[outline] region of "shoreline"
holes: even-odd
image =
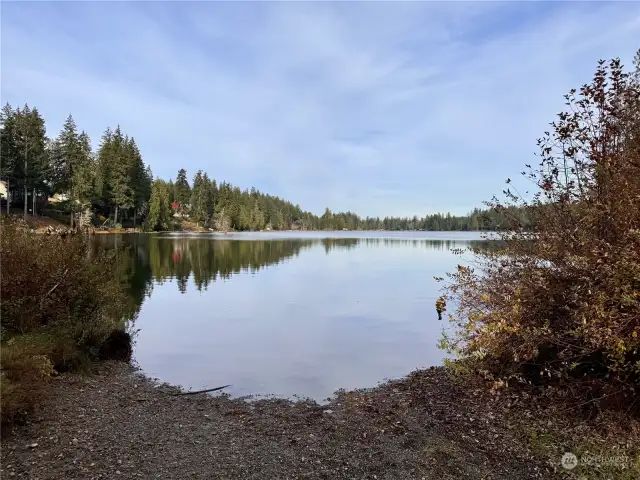
[[[419,233],[475,233],[479,235],[493,235],[497,231],[489,230],[389,230],[379,229],[375,230],[365,229],[288,229],[276,230],[272,229],[268,230],[245,230],[239,231],[231,230],[227,232],[216,230],[207,229],[203,227],[194,227],[193,223],[188,221],[182,224],[182,229],[178,230],[152,231],[147,231],[143,230],[138,227],[132,228],[123,228],[118,230],[113,227],[106,227],[94,226],[86,227],[89,234],[101,235],[133,233],[190,233],[247,234],[265,233],[269,234],[278,233],[315,233],[319,232],[342,233]],[[45,233],[49,227],[56,229],[69,230],[69,224],[45,215],[30,216],[30,214],[27,218],[27,224],[38,234]],[[12,216],[18,217],[22,217],[22,214],[12,214]]]
[[[519,441],[499,414],[500,405],[485,402],[441,367],[413,372],[403,379],[390,381],[370,389],[337,392],[326,405],[307,400],[260,399],[249,401],[205,394],[175,395],[180,389],[150,379],[128,364],[105,361],[91,376],[64,374],[52,379],[52,393],[40,410],[32,415],[26,425],[14,427],[2,442],[4,455],[0,474],[28,478],[237,478],[247,479],[282,478],[414,478],[525,479],[554,478],[553,469],[544,459],[533,454]]]
[[[31,415],[25,424],[12,427],[2,439],[2,460],[0,474],[18,478],[56,479],[61,478],[203,478],[239,478],[243,479],[292,478],[330,479],[379,478],[458,480],[546,479],[563,478],[613,478],[632,480],[640,470],[639,422],[620,423],[620,417],[607,417],[595,424],[583,421],[531,397],[524,405],[517,394],[491,394],[481,380],[458,377],[448,367],[430,367],[368,389],[337,390],[327,403],[319,404],[312,400],[244,397],[232,398],[225,394],[193,393],[185,396],[180,388],[145,376],[138,368],[123,362],[109,361],[96,364],[92,375],[64,374],[52,378],[49,395],[39,410]],[[626,465],[614,465],[602,470],[587,463],[569,472],[561,466],[562,455],[568,451],[586,458],[615,454],[628,460]],[[613,428],[601,435],[603,421],[618,420]]]

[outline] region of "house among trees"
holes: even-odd
[[[68,201],[70,199],[70,195],[69,194],[65,192],[60,192],[62,193],[56,193],[51,197],[47,198],[50,203],[56,203]]]

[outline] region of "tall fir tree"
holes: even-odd
[[[85,206],[90,203],[93,196],[94,187],[95,161],[93,157],[90,139],[86,132],[82,131],[78,137],[80,146],[81,155],[78,159],[78,163],[72,166],[71,185],[71,197],[83,206]]]
[[[95,184],[95,199],[103,208],[108,207],[111,196],[111,191],[110,184],[113,165],[115,161],[113,147],[113,133],[111,129],[107,127],[101,138],[101,142],[97,154],[97,162]]]
[[[29,209],[35,206],[35,201],[39,193],[48,193],[50,182],[50,169],[46,146],[47,142],[45,122],[37,109],[26,105],[21,109],[17,109],[15,128],[12,137],[13,146],[12,151],[15,156],[12,162],[15,182],[21,187],[20,193],[22,198],[25,218]],[[31,196],[29,199],[29,191],[31,191]]]
[[[0,139],[0,151],[2,155],[0,163],[0,179],[6,182],[7,186],[7,213],[9,212],[11,201],[11,189],[17,185],[17,180],[18,171],[17,167],[18,157],[17,130],[17,111],[8,103],[4,105],[0,114],[0,120],[2,123],[2,135]]]
[[[204,195],[205,199],[204,204],[204,209],[205,215],[204,222],[205,226],[209,224],[213,216],[214,206],[214,199],[211,180],[209,178],[208,174],[204,171],[202,182],[202,187],[204,191]]]
[[[130,172],[130,186],[133,196],[132,215],[134,226],[138,217],[144,215],[146,211],[146,207],[150,194],[150,179],[140,152],[138,147],[133,137],[127,140],[125,148],[125,161],[129,164]]]
[[[118,215],[120,210],[126,210],[134,207],[134,197],[131,162],[128,156],[129,150],[128,146],[129,138],[123,135],[119,125],[118,125],[114,132],[112,140],[113,158],[113,162],[110,180],[110,201],[114,208],[114,223],[118,225]]]
[[[169,194],[170,186],[162,180],[156,179],[153,183],[151,189],[151,195],[149,201],[149,213],[147,217],[147,224],[151,230],[166,230],[170,227],[172,216],[172,211],[169,199]]]
[[[191,189],[188,182],[187,177],[187,173],[185,169],[179,169],[177,177],[174,186],[174,192],[175,190],[174,198],[176,202],[180,205],[180,208],[186,211],[188,207],[191,197]]]

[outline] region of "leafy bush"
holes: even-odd
[[[538,385],[555,385],[571,403],[631,407],[640,411],[640,404],[634,397],[640,377],[640,70],[632,74],[625,73],[619,59],[607,64],[601,60],[591,84],[583,86],[577,96],[574,89],[566,96],[567,108],[538,142],[541,150],[539,165],[522,173],[537,186],[533,200],[526,201],[517,191],[505,190],[506,201],[495,199],[487,204],[501,212],[514,205],[525,209],[535,225],[533,232],[527,232],[515,216],[499,235],[505,246],[500,252],[476,251],[472,267],[461,266],[448,276],[450,281],[441,300],[455,303],[456,311],[450,316],[455,334],[444,339],[446,348],[458,354],[463,364],[482,370],[502,386],[515,381]]]
[[[115,263],[105,251],[92,257],[86,238],[78,234],[54,235],[31,234],[22,220],[4,217],[0,221],[2,232],[0,255],[2,264],[0,315],[2,331],[1,367],[2,415],[3,422],[12,420],[18,412],[30,410],[40,397],[44,382],[53,369],[59,371],[76,369],[101,356],[101,347],[114,331],[124,329],[122,306],[125,302],[126,295],[113,270]]]

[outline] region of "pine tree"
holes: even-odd
[[[114,159],[113,144],[112,146],[113,133],[110,128],[107,128],[101,138],[101,142],[97,154],[97,162],[95,182],[95,201],[105,207],[109,205],[111,194],[110,185],[111,173],[113,169]]]
[[[210,195],[211,199],[211,211],[209,217],[212,220],[215,214],[218,210],[219,196],[219,191],[216,180],[212,178],[211,183]]]
[[[67,118],[56,140],[59,150],[59,154],[54,157],[52,166],[54,177],[55,187],[55,192],[70,193],[74,165],[80,164],[83,155],[82,148],[74,119],[71,114]]]
[[[244,205],[239,205],[235,228],[240,231],[249,230],[252,228],[250,211],[249,213]]]
[[[149,205],[152,187],[153,181],[153,174],[150,165],[147,165],[145,169],[142,193],[144,200],[141,207],[140,214],[142,217],[148,215],[149,209]],[[170,201],[168,201],[168,202],[170,206]]]
[[[251,213],[251,228],[255,230],[262,230],[264,227],[264,215],[259,206],[259,203],[257,199],[254,199],[253,207]]]
[[[0,164],[0,179],[7,181],[7,214],[9,211],[11,198],[10,193],[10,189],[17,183],[17,168],[18,154],[17,152],[18,146],[16,141],[17,137],[17,112],[7,103],[3,108],[0,114],[0,119],[2,122],[3,128],[0,147],[2,156]]]
[[[169,185],[165,182],[159,179],[158,179],[153,182],[151,189],[151,195],[149,201],[149,213],[147,217],[147,225],[152,230],[162,229],[163,230],[168,230],[170,226],[172,217],[172,212],[171,205],[169,201]]]
[[[110,203],[115,207],[114,224],[118,225],[118,213],[120,209],[128,210],[134,206],[134,192],[132,187],[133,181],[132,176],[131,161],[127,155],[128,151],[127,144],[130,142],[128,137],[123,137],[119,124],[114,132],[112,140],[113,156],[113,162],[110,180]]]
[[[177,176],[176,181],[174,185],[175,196],[175,200],[180,206],[180,208],[186,211],[188,208],[191,197],[191,189],[188,182],[187,177],[187,173],[185,169],[180,169]]]
[[[203,221],[205,226],[208,225],[212,218],[214,209],[214,198],[213,194],[212,185],[207,173],[205,172],[203,175],[202,183],[202,187],[204,191],[205,203],[204,207],[205,217]]]
[[[477,216],[478,215],[472,214],[470,219],[469,228],[469,229],[474,231],[479,229],[479,224]]]
[[[126,142],[125,155],[125,160],[129,163],[130,173],[130,186],[133,193],[133,219],[135,227],[137,217],[146,213],[147,205],[150,195],[152,177],[150,173],[146,168],[140,152],[133,137]]]
[[[206,222],[207,212],[207,205],[206,205],[208,193],[204,185],[202,171],[199,169],[194,177],[192,191],[191,189],[190,210],[190,215],[192,219],[199,223],[202,222],[202,223]]]
[[[49,161],[46,148],[47,141],[45,123],[36,108],[31,109],[27,104],[21,109],[15,109],[14,122],[10,122],[10,131],[5,133],[10,134],[8,140],[10,145],[9,151],[13,158],[8,161],[13,171],[11,175],[15,185],[20,187],[20,194],[23,198],[24,214],[26,218],[29,204],[28,190],[32,191],[31,200],[35,207],[35,201],[38,192],[46,193],[49,189],[50,177]]]
[[[81,155],[78,158],[76,164],[72,166],[71,185],[70,191],[72,200],[76,201],[83,205],[89,204],[93,196],[94,188],[94,184],[95,162],[93,158],[89,136],[83,130],[78,138],[79,142]]]
[[[169,195],[169,200],[172,205],[176,200],[175,199],[175,186],[172,179],[170,179],[168,183]]]

